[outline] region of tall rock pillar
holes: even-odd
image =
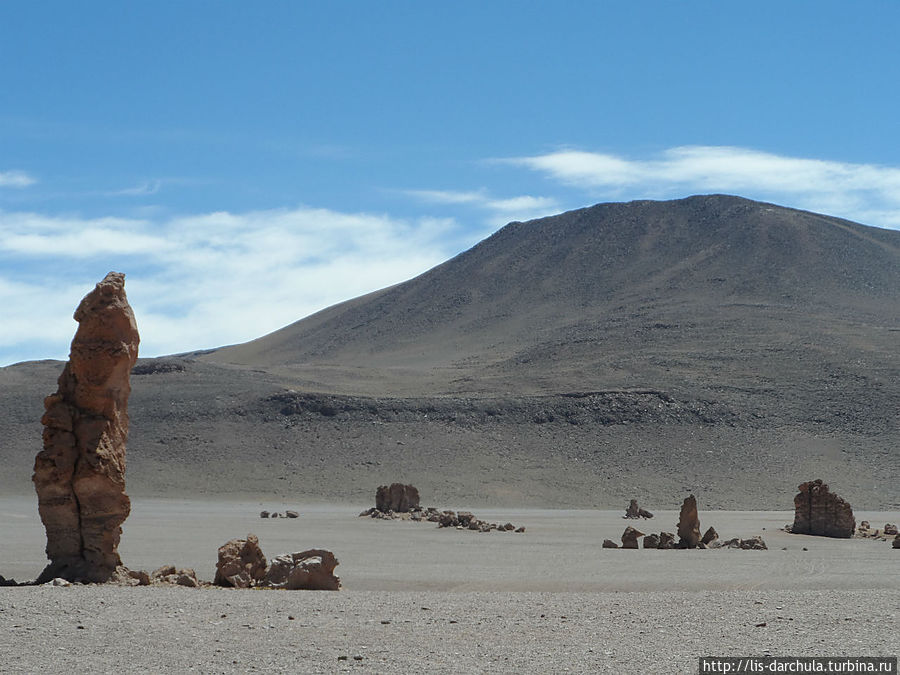
[[[122,530],[121,525],[130,513],[130,501],[125,492],[126,444],[129,424],[127,406],[130,389],[130,372],[137,358],[139,337],[134,316],[124,291],[124,274],[110,272],[80,303],[73,316],[79,325],[72,343],[69,360],[58,380],[58,391],[45,399],[43,450],[36,455],[33,480],[38,497],[39,512],[47,534],[46,552],[50,562],[38,579],[39,583],[59,576],[74,581],[107,582],[121,563],[117,550]]]

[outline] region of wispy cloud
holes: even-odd
[[[423,219],[411,221],[364,213],[343,213],[325,209],[301,208],[238,213],[217,212],[166,219],[87,219],[0,212],[0,306],[4,307],[0,330],[0,364],[31,358],[64,358],[76,326],[70,318],[79,299],[110,269],[127,273],[127,292],[137,315],[142,336],[142,354],[152,355],[204,348],[255,338],[332,304],[408,279],[443,261],[463,246],[473,244],[452,219]]]
[[[159,180],[150,180],[144,181],[134,186],[117,190],[109,191],[103,194],[107,196],[143,196],[157,194],[160,190],[163,182]]]
[[[402,192],[423,202],[445,205],[466,205],[488,212],[487,222],[492,227],[505,224],[512,220],[527,220],[553,214],[559,210],[559,203],[553,198],[524,195],[507,198],[495,198],[485,189],[474,191],[428,190],[406,190]]]
[[[684,146],[669,149],[650,159],[634,159],[614,154],[564,150],[541,155],[503,159],[498,161],[542,172],[553,179],[605,198],[630,197],[659,198],[701,192],[728,192],[750,197],[784,201],[791,205],[825,212],[888,227],[900,227],[900,168],[786,156],[737,147],[723,146]]]
[[[0,172],[0,187],[24,188],[34,184],[38,181],[29,174],[23,171],[14,170],[12,171]]]

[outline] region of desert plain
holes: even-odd
[[[887,541],[792,535],[781,530],[794,517],[791,511],[702,511],[701,526],[713,526],[724,538],[762,535],[767,551],[601,549],[603,538],[617,539],[628,523],[645,532],[675,529],[678,511],[658,511],[652,520],[625,520],[621,511],[471,508],[481,518],[526,525],[526,533],[479,533],[408,521],[382,521],[356,517],[365,506],[278,503],[267,497],[252,501],[136,499],[119,548],[125,565],[150,571],[166,563],[193,568],[201,579],[212,580],[218,545],[253,532],[267,555],[318,547],[336,552],[343,589],[338,592],[241,590],[216,588],[81,586],[0,588],[1,672],[514,672],[697,672],[698,657],[711,655],[896,656],[900,590],[896,589],[897,553]],[[21,581],[36,577],[45,564],[44,535],[33,497],[0,497],[1,573]],[[857,512],[873,524],[900,521],[900,512]],[[260,510],[298,509],[298,519],[260,519]]]

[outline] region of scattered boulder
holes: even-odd
[[[301,552],[279,555],[272,560],[269,568],[259,586],[267,588],[291,590],[340,590],[340,579],[333,574],[334,568],[339,564],[333,553],[326,550],[313,549]]]
[[[626,549],[639,549],[638,538],[645,535],[629,525],[623,533],[621,537],[622,544],[621,548]]]
[[[646,549],[658,549],[659,547],[660,538],[658,534],[651,534],[644,535],[643,546]]]
[[[615,549],[619,548],[618,544],[615,542],[609,539],[604,539],[602,543],[602,548],[611,548]]]
[[[850,504],[836,494],[830,492],[828,485],[818,479],[803,483],[798,487],[799,492],[794,498],[795,518],[791,529],[792,533],[847,538],[852,536],[856,528],[855,520]]]
[[[155,584],[169,584],[195,588],[201,585],[194,570],[189,568],[177,568],[173,565],[165,565],[152,572],[149,576],[149,581]]]
[[[472,513],[461,511],[457,513],[456,518],[458,520],[458,524],[463,527],[467,527],[472,521],[475,517]]]
[[[740,540],[740,548],[746,550],[768,550],[766,545],[761,536],[755,536],[748,539]]]
[[[407,512],[418,509],[420,499],[418,490],[413,485],[406,485],[399,483],[394,483],[389,486],[379,486],[376,491],[376,509],[383,512],[391,511],[398,512]]]
[[[870,524],[868,520],[863,520],[859,525],[858,529],[861,530],[867,530],[870,528]]]
[[[265,577],[267,565],[267,561],[259,546],[258,538],[252,534],[248,534],[247,539],[234,539],[227,542],[218,549],[218,559],[214,581],[214,585],[241,588],[248,588]]]
[[[661,532],[659,536],[659,540],[658,549],[674,549],[676,545],[675,542],[675,533]]]
[[[270,516],[270,512],[265,510],[264,510],[260,512],[260,518],[269,518]]]
[[[520,528],[515,529],[514,533],[524,533],[526,530],[527,529],[523,526],[518,527]]]
[[[898,534],[894,539],[892,542],[892,548],[896,549],[900,549],[900,534]]]
[[[700,542],[708,546],[714,541],[718,539],[719,535],[713,527],[710,527],[704,534]]]
[[[898,528],[896,524],[887,523],[882,531],[886,535],[898,535]]]
[[[696,548],[701,541],[699,517],[695,496],[690,494],[684,501],[681,509],[677,531],[679,537],[678,548]]]
[[[47,534],[46,553],[50,561],[35,583],[44,583],[58,577],[73,581],[108,582],[122,564],[117,549],[121,535],[121,525],[130,513],[130,501],[125,492],[125,457],[129,423],[127,404],[130,391],[130,373],[138,354],[139,337],[134,316],[124,290],[124,274],[110,272],[80,303],[73,316],[79,325],[71,345],[70,357],[59,378],[57,392],[45,398],[43,448],[35,458],[33,480],[38,498],[39,513]]]
[[[297,511],[291,510],[286,510],[285,515],[286,518],[294,519],[295,518],[299,518],[299,514]]]

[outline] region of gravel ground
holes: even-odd
[[[86,587],[16,587],[0,591],[0,670],[11,673],[258,672],[345,672],[416,673],[520,672],[696,673],[701,655],[897,655],[900,591],[762,591],[583,593],[308,592],[244,591],[217,589]]]

